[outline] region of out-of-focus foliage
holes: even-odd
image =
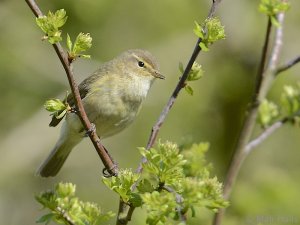
[[[265,99],[260,105],[259,110],[258,116],[258,120],[259,124],[263,127],[266,127],[270,125],[279,119],[287,119],[293,122],[295,122],[299,121],[300,109],[300,86],[299,84],[296,86],[284,86],[283,89],[281,96],[281,101],[279,105],[276,105],[276,104]]]
[[[43,16],[36,18],[36,22],[37,24],[42,30],[42,31],[47,35],[43,38],[46,39],[52,44],[56,43],[62,40],[60,27],[61,27],[66,23],[67,19],[66,12],[64,9],[60,9],[53,13],[50,10],[47,15],[48,16]]]
[[[186,80],[187,82],[186,82],[184,87],[186,92],[191,95],[193,95],[194,92],[191,86],[188,84],[188,81],[194,81],[198,80],[203,77],[204,72],[201,65],[196,62],[194,62]],[[183,75],[184,71],[183,65],[180,61],[179,66],[179,70]]]
[[[208,143],[195,144],[189,148],[182,150],[182,155],[176,144],[169,142],[165,143],[159,143],[157,147],[147,150],[144,148],[140,148],[140,152],[147,161],[142,164],[143,168],[142,176],[135,174],[129,170],[121,170],[118,177],[107,178],[103,178],[103,182],[112,190],[118,193],[123,201],[127,204],[146,209],[147,213],[146,223],[151,225],[171,223],[180,223],[182,214],[186,215],[190,210],[192,216],[195,217],[195,208],[204,207],[213,211],[217,211],[220,208],[228,206],[228,202],[224,201],[222,194],[222,185],[218,182],[217,178],[211,178],[209,171],[210,166],[206,164],[204,155],[208,148]],[[133,185],[137,186],[137,190],[132,190]]]
[[[259,11],[269,16],[270,17],[272,22],[275,26],[279,26],[279,24],[276,17],[278,13],[287,11],[290,7],[290,3],[288,1],[276,0],[261,0],[261,2],[259,5]]]
[[[202,26],[201,24],[200,26],[197,22],[195,22],[196,26],[194,29],[194,33],[200,38],[201,38],[201,41],[199,45],[203,51],[209,51],[209,46],[219,40],[224,39],[225,39],[225,33],[224,26],[221,25],[221,21],[218,18],[214,17],[215,18],[210,18],[206,19]]]
[[[60,183],[55,186],[54,190],[43,192],[36,196],[36,200],[46,209],[50,210],[50,213],[45,214],[36,221],[39,223],[43,223],[47,224],[52,220],[60,224],[70,224],[87,225],[96,225],[107,224],[106,221],[113,217],[114,213],[110,212],[106,213],[102,213],[100,208],[96,204],[88,202],[82,202],[75,196],[75,192],[76,186],[70,183]]]
[[[259,124],[263,127],[265,127],[269,125],[273,122],[274,122],[277,117],[278,119],[279,113],[278,107],[276,104],[265,99],[260,105],[259,110],[258,116],[258,120]]]

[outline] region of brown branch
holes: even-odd
[[[91,140],[107,171],[112,175],[116,175],[118,171],[116,166],[104,147],[101,143],[99,138],[94,127],[89,120],[85,112],[80,95],[79,90],[74,78],[74,74],[72,68],[72,64],[70,63],[67,55],[60,44],[61,43],[57,43],[52,45],[53,46],[62,64],[67,75],[68,81],[75,101],[75,105],[78,112],[78,115],[81,121],[83,126]],[[28,5],[33,12],[36,17],[44,16],[43,14],[34,0],[25,0]]]
[[[275,36],[275,40],[270,57],[268,65],[266,69],[264,68],[266,64],[267,56],[267,52],[269,48],[269,40],[271,29],[271,22],[269,17],[267,28],[265,43],[262,51],[262,55],[258,72],[257,77],[258,75],[257,82],[255,88],[254,96],[251,103],[251,107],[245,119],[235,151],[231,162],[224,182],[224,186],[223,195],[225,200],[228,200],[232,190],[234,184],[241,167],[247,155],[245,149],[252,135],[256,120],[259,105],[261,101],[265,98],[268,91],[272,83],[275,76],[276,70],[276,66],[278,63],[279,56],[282,44],[282,26],[284,18],[284,13],[280,13],[278,16],[278,21],[280,25],[276,30]],[[218,213],[214,216],[213,225],[220,225],[225,211],[225,209],[220,209]]]
[[[280,66],[276,71],[276,75],[280,74],[280,73],[285,71],[292,67],[296,64],[300,62],[300,56],[297,57],[291,60],[284,65]]]
[[[193,52],[185,69],[171,96],[168,102],[162,111],[157,121],[153,127],[149,138],[148,143],[146,148],[148,149],[152,147],[155,142],[156,139],[159,131],[165,120],[170,110],[174,104],[177,97],[179,93],[182,89],[183,88],[188,77],[188,75],[197,57],[201,50],[200,46],[199,45],[201,41],[200,37],[196,43]],[[211,8],[207,18],[210,18],[214,16],[217,6],[222,0],[213,0]]]

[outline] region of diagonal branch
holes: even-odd
[[[199,37],[195,45],[193,52],[185,69],[171,96],[169,100],[163,109],[157,121],[153,127],[152,128],[150,136],[147,144],[146,149],[150,149],[154,144],[161,127],[163,124],[169,112],[174,104],[177,97],[180,92],[184,86],[186,81],[188,77],[188,75],[195,61],[201,50],[200,46],[199,45],[201,41],[201,37],[200,39]],[[127,216],[124,218],[126,219],[121,219],[120,220],[119,215],[124,213],[126,211],[126,207],[122,207],[121,204],[125,205],[120,201],[119,209],[118,217],[116,223],[116,225],[125,225],[129,222],[131,218],[131,214],[133,213],[134,207],[132,206],[129,207],[130,217],[128,212]],[[212,18],[214,15],[216,11],[218,4],[223,0],[212,0],[212,5],[208,14],[207,18]],[[146,162],[146,158],[142,158],[142,159],[136,171],[136,173],[142,173],[143,167],[142,169],[142,164]],[[137,184],[134,184],[131,189],[134,190]]]
[[[183,88],[188,77],[188,75],[197,57],[201,50],[201,49],[199,45],[201,41],[200,37],[197,41],[192,54],[186,67],[182,75],[173,92],[168,102],[162,111],[157,121],[153,127],[149,138],[148,143],[146,148],[148,149],[152,147],[155,142],[156,139],[159,131],[165,120],[170,110],[174,104],[177,97],[182,88]],[[216,9],[218,5],[222,0],[213,0],[211,8],[207,18],[209,18],[213,17],[216,11]]]
[[[295,65],[296,64],[300,62],[300,56],[297,56],[297,57],[289,61],[284,65],[283,65],[276,70],[276,75],[280,74],[280,73],[285,71],[289,69]]]
[[[78,87],[74,78],[74,74],[72,69],[72,65],[69,60],[67,55],[60,44],[61,43],[52,44],[54,48],[62,64],[67,75],[68,81],[75,101],[75,105],[78,112],[78,115],[81,121],[83,126],[91,140],[107,171],[112,175],[116,175],[118,171],[116,166],[111,158],[105,149],[106,148],[102,145],[94,127],[89,120],[84,109],[82,101],[80,95]],[[28,5],[36,17],[43,16],[43,14],[34,0],[25,0]]]

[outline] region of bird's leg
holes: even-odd
[[[104,149],[109,157],[113,163],[113,166],[110,168],[103,168],[102,172],[104,177],[108,178],[109,177],[116,176],[118,172],[118,166],[117,164],[109,153],[107,149],[103,146]]]
[[[91,135],[92,133],[96,131],[96,127],[94,123],[91,123],[91,125],[90,129],[85,132],[85,137],[87,137]]]

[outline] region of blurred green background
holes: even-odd
[[[63,181],[76,183],[78,196],[83,200],[99,203],[106,210],[116,211],[118,206],[118,197],[101,184],[101,172],[102,166],[89,140],[83,141],[70,156],[59,175],[55,178],[43,179],[34,175],[36,169],[52,148],[58,136],[59,128],[48,128],[50,117],[43,107],[44,101],[49,98],[62,97],[68,89],[66,77],[57,56],[49,44],[41,41],[42,33],[35,24],[33,15],[25,2],[0,0],[0,88],[1,92],[0,129],[0,225],[35,224],[35,219],[41,215],[40,206],[34,201],[34,194],[49,188],[58,181]],[[73,37],[80,32],[89,32],[93,38],[93,46],[90,52],[93,60],[80,60],[75,63],[76,79],[80,81],[98,67],[102,62],[110,59],[126,49],[137,48],[147,49],[155,55],[160,63],[161,71],[168,79],[156,82],[138,118],[132,126],[125,131],[103,142],[121,167],[137,168],[140,157],[136,147],[145,146],[151,129],[168,99],[180,75],[178,69],[178,62],[187,63],[197,39],[193,33],[194,21],[202,22],[208,14],[211,1],[191,0],[137,1],[79,0],[70,2],[66,0],[38,1],[43,12],[64,8],[69,17],[64,29],[64,38],[67,32]],[[208,53],[201,53],[198,60],[206,72],[204,78],[192,84],[195,92],[193,98],[182,91],[159,134],[159,138],[179,143],[207,141],[212,143],[207,158],[214,166],[214,173],[222,181],[250,98],[265,31],[267,19],[257,11],[259,1],[240,1],[226,0],[219,7],[217,13],[225,27],[227,38],[215,44]],[[224,224],[257,224],[260,218],[273,218],[277,224],[300,224],[300,194],[299,190],[300,182],[300,129],[286,125],[274,134],[248,157],[243,166],[231,198],[231,206],[227,211]],[[300,54],[299,36],[300,4],[299,0],[291,0],[291,8],[286,15],[281,63]],[[300,78],[300,64],[278,77],[268,96],[277,103],[284,84],[295,84]],[[209,224],[213,214],[203,210],[197,213],[197,218],[191,220],[193,224]],[[143,212],[136,210],[132,224],[144,224]],[[285,218],[289,223],[281,221],[280,217]]]

